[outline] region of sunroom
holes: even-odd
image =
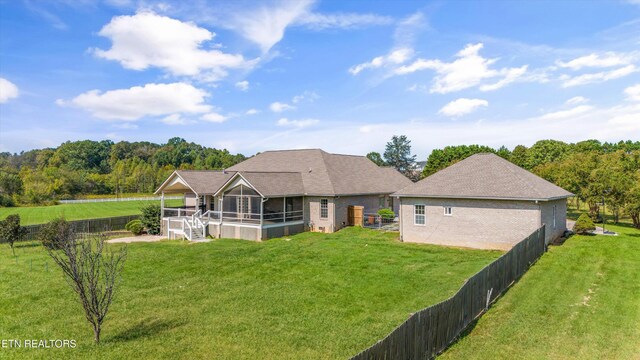
[[[173,194],[181,192],[185,195],[185,199],[194,198],[192,202],[186,201],[183,208],[162,208],[163,232],[168,238],[186,238],[190,240],[199,240],[209,236],[215,238],[235,238],[253,240],[259,240],[288,235],[304,231],[304,212],[302,179],[299,173],[290,173],[246,172],[229,174],[221,172],[182,172],[176,172],[175,178],[170,177],[158,191],[162,194]]]

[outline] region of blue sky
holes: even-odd
[[[407,134],[419,159],[426,158],[432,149],[450,145],[478,143],[491,146],[531,144],[540,139],[552,138],[566,141],[640,139],[640,1],[477,1],[350,1],[188,1],[62,0],[58,1],[0,1],[0,151],[17,151],[58,145],[65,140],[100,139],[165,142],[172,136],[248,155],[269,149],[320,148],[333,152],[360,154],[381,150],[393,134]]]

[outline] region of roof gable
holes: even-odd
[[[395,193],[394,195],[401,196],[467,198],[507,199],[548,200],[569,197],[573,194],[494,154],[483,153],[473,155]]]

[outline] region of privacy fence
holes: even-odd
[[[139,218],[139,215],[132,215],[128,216],[123,216],[106,218],[92,219],[69,221],[76,232],[81,233],[96,233],[106,231],[123,230],[126,224],[132,220]],[[35,225],[26,225],[27,233],[22,239],[22,241],[32,241],[38,239],[38,234],[43,224],[39,224]]]
[[[352,358],[356,360],[391,359],[431,359],[444,350],[455,340],[468,325],[483,314],[493,302],[519,278],[525,273],[528,269],[545,251],[545,235],[543,226],[516,245],[509,251],[467,280],[456,294],[444,301],[415,313],[383,339]]]

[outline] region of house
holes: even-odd
[[[561,236],[566,231],[566,210],[567,198],[573,194],[529,172],[494,154],[483,153],[473,155],[395,193],[400,205],[400,235],[402,241],[488,249],[508,249],[541,226],[545,225],[545,235],[547,243]]]
[[[185,206],[181,208],[165,208],[162,200],[163,233],[169,237],[185,237],[191,240],[207,236],[259,240],[289,235],[305,231],[334,232],[349,224],[348,207],[353,206],[362,207],[364,213],[375,213],[381,208],[400,209],[391,194],[408,185],[412,182],[394,169],[377,166],[366,157],[328,153],[319,149],[302,150],[266,151],[222,171],[176,171],[157,189],[156,194],[181,194],[185,195]]]

